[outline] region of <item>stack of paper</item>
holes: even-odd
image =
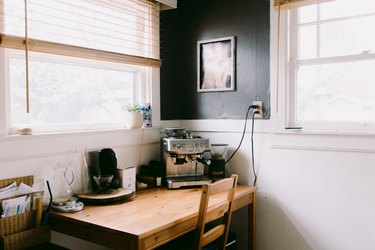
[[[2,209],[2,213],[1,217],[6,217],[23,213],[30,210],[30,204],[31,198],[30,198],[32,191],[32,187],[22,183],[18,186],[15,182],[5,187],[0,189],[0,200],[2,200],[1,205]]]

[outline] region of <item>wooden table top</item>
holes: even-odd
[[[91,225],[97,228],[101,228],[106,231],[113,231],[113,233],[124,233],[140,240],[144,239],[164,230],[184,224],[184,231],[194,229],[199,205],[201,190],[200,188],[169,190],[164,188],[159,188],[155,189],[147,189],[136,193],[132,201],[127,202],[120,204],[100,206],[86,206],[84,210],[74,213],[63,213],[53,212],[52,216],[52,220],[61,220],[75,224],[84,224],[86,227]],[[235,196],[234,206],[234,210],[238,209],[247,205],[252,202],[252,198],[251,194],[256,191],[256,187],[244,186],[238,185]],[[59,228],[52,229],[59,231]],[[214,198],[211,202],[215,202]],[[189,225],[185,224],[189,221]]]

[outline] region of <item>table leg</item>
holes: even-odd
[[[249,236],[248,245],[249,249],[255,250],[256,248],[256,192],[255,192],[251,195],[253,195],[253,201],[252,203],[248,205],[248,226]]]

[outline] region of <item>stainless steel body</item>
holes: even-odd
[[[162,138],[162,150],[163,150],[171,154],[186,155],[200,155],[211,150],[210,146],[209,139],[199,138],[192,138],[188,139],[178,138],[169,137],[167,138]]]
[[[182,155],[172,156],[169,154],[164,152],[165,156],[164,156],[166,167],[166,177],[170,177],[191,176],[200,176],[204,175],[204,164],[195,160],[194,160],[189,156]]]
[[[187,139],[183,138],[178,138],[168,137],[166,138],[162,138],[161,142],[161,146],[164,168],[165,166],[165,179],[168,188],[177,188],[187,186],[196,186],[211,182],[211,180],[204,176],[205,164],[209,163],[203,158],[203,154],[210,151],[210,144],[208,139],[200,138],[191,138]]]
[[[172,189],[191,186],[200,186],[206,183],[212,183],[212,180],[205,176],[197,176],[193,177],[189,176],[190,177],[170,177],[166,179],[167,184],[167,188]]]

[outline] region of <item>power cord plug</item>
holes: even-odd
[[[248,109],[248,110],[252,109],[255,110],[260,108],[260,106],[256,104],[253,104],[249,106]]]

